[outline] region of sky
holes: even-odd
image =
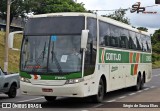
[[[137,2],[141,2],[141,6],[139,7],[144,7],[149,6],[156,5],[158,6],[151,7],[147,7],[145,11],[148,11],[157,12],[157,14],[146,14],[138,13],[140,14],[134,13],[130,13],[130,10],[127,11],[125,16],[128,18],[129,18],[131,25],[137,27],[145,27],[149,29],[149,31],[148,29],[149,34],[153,34],[155,30],[160,29],[160,5],[155,4],[155,0],[77,0],[78,3],[83,3],[85,8],[88,10],[109,10],[123,8],[121,9],[131,8],[133,4],[135,4]],[[99,11],[98,14],[100,15],[104,15],[113,13],[113,11]]]

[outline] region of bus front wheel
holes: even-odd
[[[102,79],[101,78],[99,84],[98,89],[98,93],[96,95],[92,96],[93,103],[94,102],[99,103],[103,101],[104,95],[104,83]]]
[[[44,97],[48,102],[52,102],[56,100],[56,96],[44,96]]]

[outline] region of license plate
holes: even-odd
[[[45,92],[53,92],[53,90],[48,88],[42,88],[42,91]]]

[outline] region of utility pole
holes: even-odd
[[[8,70],[8,37],[10,30],[10,12],[11,0],[7,0],[7,15],[6,28],[6,32],[5,36],[6,34],[5,43],[5,51],[4,64],[4,72],[6,72],[7,74]]]

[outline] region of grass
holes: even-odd
[[[155,68],[160,68],[160,61],[155,61],[152,65],[152,66],[155,70]]]
[[[20,53],[19,51],[14,51],[10,49],[9,48],[9,53],[8,64],[9,62],[8,67],[8,72],[10,73],[19,72],[19,67]],[[3,70],[4,66],[4,44],[5,44],[4,40],[5,36],[5,32],[0,32],[0,66]],[[22,35],[18,35],[18,33],[15,37],[14,42],[14,48],[18,48],[20,49],[22,39]]]

